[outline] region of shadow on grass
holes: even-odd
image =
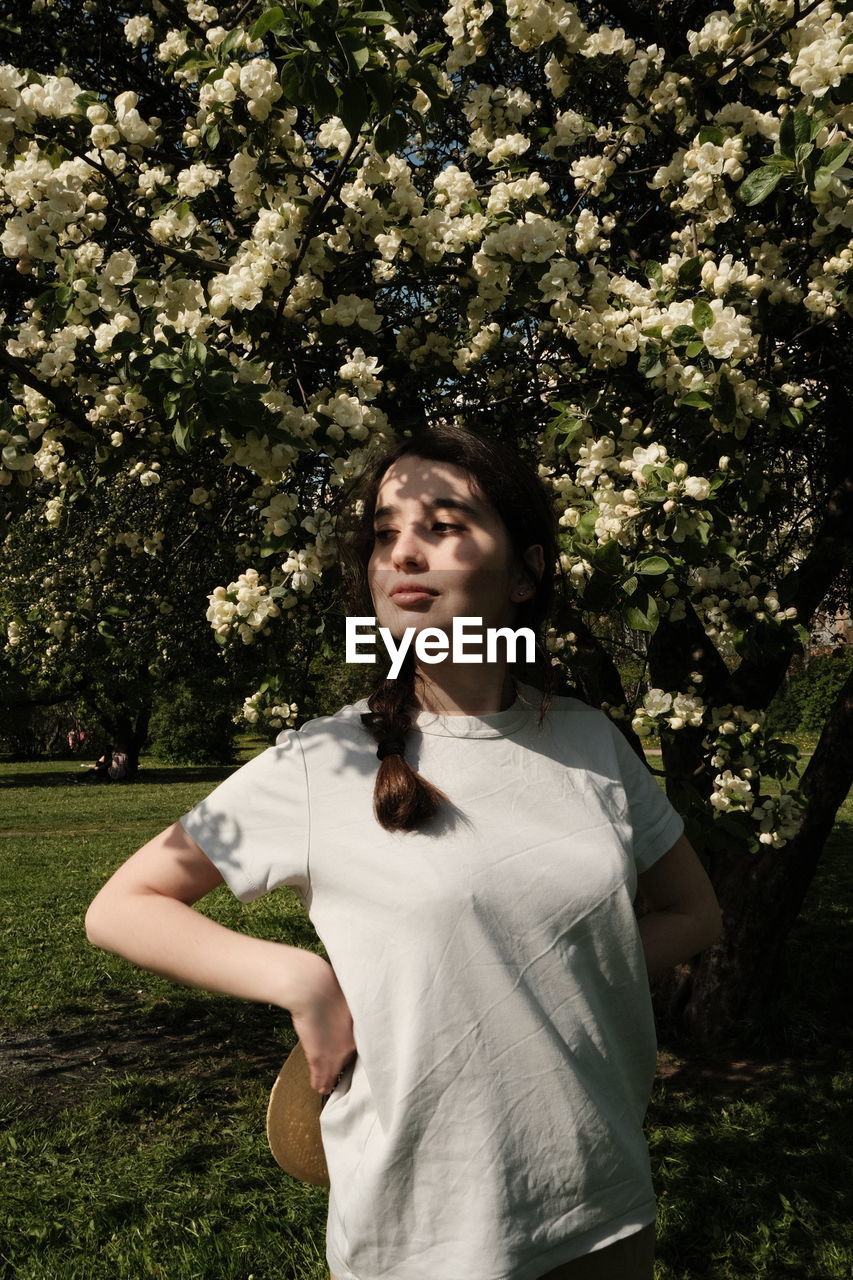
[[[82,1106],[122,1077],[149,1075],[154,1096],[162,1096],[165,1078],[179,1076],[196,1083],[234,1085],[252,1075],[272,1083],[295,1037],[288,1013],[267,1006],[181,992],[174,998],[145,1007],[129,996],[115,995],[108,1008],[94,1011],[78,1003],[62,1007],[48,1026],[5,1033],[0,1068],[0,1084],[7,1105],[20,1116],[45,1116]]]
[[[853,970],[853,867],[848,853],[853,843],[853,824],[841,819],[833,833],[801,913],[787,940],[780,977],[781,994],[763,1029],[727,1054],[698,1053],[674,1040],[664,1049],[648,1118],[656,1186],[659,1193],[659,1256],[661,1280],[739,1280],[746,1276],[821,1280],[853,1274],[853,1243],[849,1230],[849,1189],[853,1184],[853,1035],[849,1013]]]
[[[174,766],[143,766],[135,778],[121,782],[98,783],[87,780],[82,769],[75,771],[71,765],[64,769],[58,762],[55,770],[32,772],[32,766],[21,765],[20,772],[8,772],[16,767],[11,764],[5,765],[5,771],[0,777],[0,788],[46,788],[72,785],[94,789],[133,786],[144,784],[156,785],[189,783],[194,784],[208,783],[216,785],[232,773],[240,765]]]
[[[817,1280],[849,1274],[842,1261],[839,1269],[828,1269],[824,1247],[834,1239],[827,1226],[848,1221],[851,1175],[853,1071],[842,1071],[843,1061],[806,1063],[743,1064],[739,1080],[730,1082],[721,1100],[718,1080],[702,1080],[701,1073],[686,1068],[657,1085],[649,1114],[652,1158],[659,1198],[659,1261],[667,1267],[663,1274],[683,1280],[733,1280],[747,1275]],[[836,1245],[844,1247],[843,1236],[835,1235]]]

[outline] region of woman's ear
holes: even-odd
[[[519,566],[516,579],[511,592],[511,600],[516,603],[521,603],[532,598],[543,575],[545,566],[543,547],[539,544],[534,544],[524,552],[524,564],[528,567]]]
[[[537,584],[541,579],[545,571],[545,564],[543,547],[539,544],[535,544],[529,547],[525,553],[525,561],[529,567],[533,569]]]

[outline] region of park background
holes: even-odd
[[[333,506],[376,449],[434,421],[457,420],[508,443],[540,469],[559,514],[561,588],[546,639],[559,687],[607,710],[658,773],[712,876],[725,916],[721,941],[656,988],[662,1064],[648,1126],[660,1198],[658,1280],[850,1274],[850,867],[853,683],[849,626],[853,488],[850,301],[853,14],[833,0],[573,4],[560,0],[454,0],[452,4],[310,0],[283,5],[39,0],[0,11],[0,380],[0,493],[4,560],[0,588],[3,1006],[0,1269],[24,1280],[181,1278],[320,1280],[324,1193],[288,1181],[267,1155],[261,1124],[266,1093],[293,1035],[280,1012],[183,990],[85,946],[84,907],[115,866],[279,733],[362,695],[364,671],[345,668]],[[243,909],[218,890],[203,906],[229,925],[311,947],[319,943],[285,890]],[[112,746],[128,754],[132,782],[80,787],[81,765]]]

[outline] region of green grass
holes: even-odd
[[[266,1147],[263,1122],[268,1090],[294,1035],[282,1011],[178,987],[86,944],[82,916],[97,888],[123,859],[209,792],[228,769],[164,767],[145,759],[140,781],[128,786],[80,786],[77,761],[0,764],[0,1034],[0,1278],[40,1280],[326,1280],[323,1240],[326,1193],[295,1182],[279,1171]],[[739,1063],[684,1057],[664,1050],[647,1126],[659,1198],[657,1280],[743,1280],[747,1277],[835,1280],[853,1273],[848,1189],[853,1181],[850,1097],[853,1090],[850,1017],[853,803],[848,799],[786,956],[785,1038],[773,1053]],[[245,907],[220,888],[205,901],[204,910],[231,927],[305,946],[319,945],[293,894],[281,889]],[[263,744],[244,741],[243,759]]]

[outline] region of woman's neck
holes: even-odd
[[[443,663],[432,667],[415,667],[420,679],[415,679],[415,694],[419,704],[418,709],[442,715],[477,716],[491,715],[507,709],[515,702],[516,690],[515,682],[504,665],[500,667],[483,665]]]

